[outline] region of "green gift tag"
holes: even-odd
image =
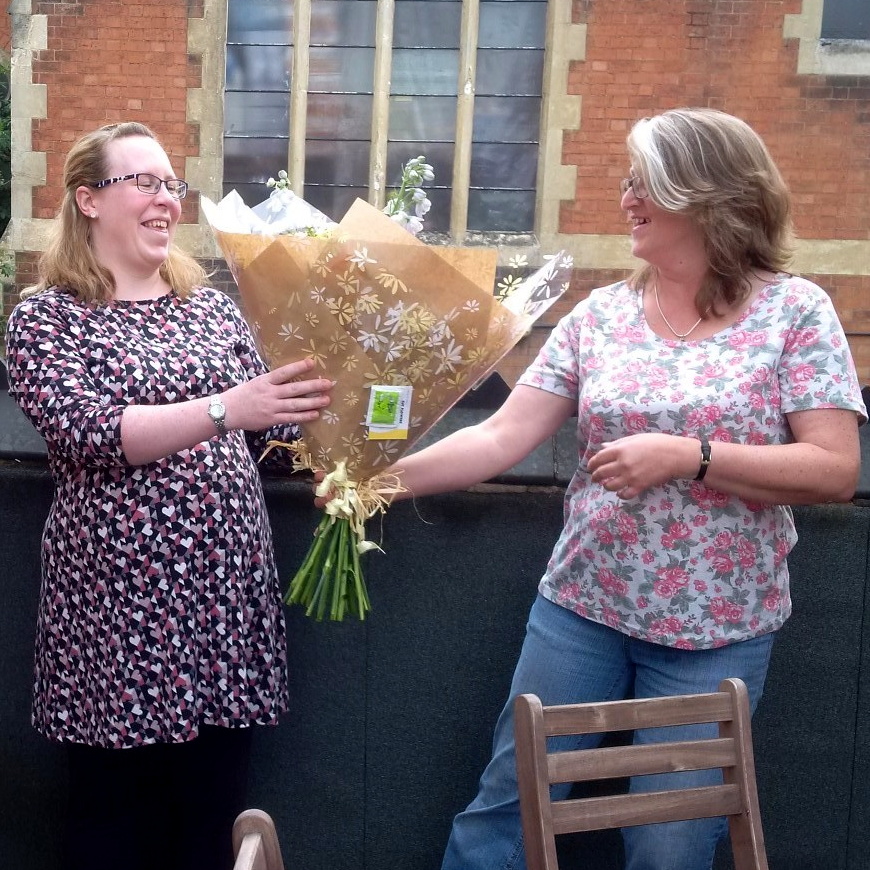
[[[370,422],[377,425],[391,426],[395,426],[398,420],[399,402],[399,395],[394,391],[387,391],[374,387],[373,393]]]
[[[413,388],[409,385],[372,385],[366,417],[366,423],[368,428],[367,439],[372,440],[399,440],[408,438]]]

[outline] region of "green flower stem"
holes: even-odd
[[[352,572],[354,581],[355,599],[357,610],[357,614],[360,620],[363,620],[367,611],[371,609],[370,601],[367,592],[360,563],[360,555],[357,548],[354,544],[351,549],[352,555]]]
[[[324,515],[315,531],[314,540],[301,566],[292,580],[284,598],[286,604],[298,604],[306,608],[306,615],[320,621],[328,614],[332,621],[342,621],[349,610],[362,621],[371,608],[357,547],[357,537],[347,519]]]
[[[332,523],[332,528],[328,529],[326,536],[328,543],[326,550],[326,556],[320,568],[317,584],[306,612],[307,617],[315,613],[315,618],[320,622],[323,618],[328,601],[329,584],[336,582],[336,576],[333,570],[340,538],[339,530],[335,528],[339,521]]]
[[[284,599],[286,604],[300,604],[308,600],[308,595],[311,590],[312,578],[312,572],[319,561],[320,553],[326,539],[326,530],[332,519],[325,514],[315,532],[314,541],[307,554],[301,566],[291,582]]]
[[[333,582],[331,608],[330,614],[332,620],[341,620],[344,615],[346,600],[346,568],[347,554],[346,550],[348,522],[337,522],[338,527],[336,550],[337,560],[335,578]]]

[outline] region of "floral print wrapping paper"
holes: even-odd
[[[318,420],[303,427],[305,444],[315,468],[329,469],[343,460],[352,479],[367,480],[404,455],[467,391],[486,377],[568,287],[573,261],[562,252],[548,259],[542,268],[514,286],[503,302],[493,295],[497,254],[494,249],[437,247],[424,244],[373,207],[358,199],[328,236],[269,235],[227,231],[212,202],[205,207],[218,242],[239,289],[244,311],[263,355],[271,368],[311,356],[318,372],[336,381],[331,404]],[[370,439],[366,416],[370,389],[376,385],[410,385],[413,389],[407,439]]]

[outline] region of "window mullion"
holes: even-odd
[[[461,25],[459,71],[457,93],[456,137],[453,167],[450,226],[450,233],[454,240],[461,242],[464,238],[467,228],[469,191],[476,78],[477,49],[479,26],[479,0],[463,0]]]
[[[293,61],[292,65],[288,141],[288,174],[292,190],[297,191],[300,196],[304,196],[305,154],[306,148],[307,100],[310,59],[311,0],[294,0],[293,27]]]
[[[388,151],[390,98],[395,0],[378,0],[375,43],[373,94],[369,172],[369,202],[377,208],[384,208],[386,197],[386,170]]]

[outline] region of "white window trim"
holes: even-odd
[[[783,34],[785,39],[799,39],[797,73],[807,75],[850,76],[870,76],[870,40],[841,40],[821,39],[822,19],[825,0],[803,0],[802,11],[796,14],[788,14],[784,16]]]

